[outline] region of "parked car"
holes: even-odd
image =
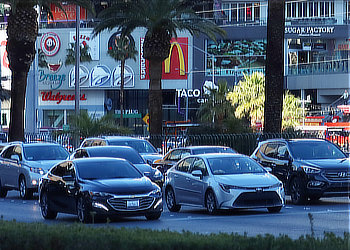
[[[121,158],[125,159],[129,161],[144,174],[149,177],[152,181],[156,183],[161,187],[162,187],[164,181],[163,174],[158,170],[154,168],[147,164],[140,154],[134,149],[130,147],[126,146],[103,146],[105,147],[97,146],[91,146],[93,147],[80,148],[76,149],[72,154],[70,158],[73,159],[91,157],[106,157]]]
[[[168,209],[172,212],[180,211],[181,205],[194,205],[206,208],[209,214],[214,214],[219,209],[252,208],[267,208],[269,212],[279,212],[284,204],[284,191],[282,182],[272,175],[261,166],[253,160],[246,156],[238,154],[217,154],[194,155],[186,157],[180,161],[167,172],[166,180],[164,185],[165,191],[165,198]]]
[[[0,155],[0,197],[6,197],[8,190],[19,190],[19,194],[21,198],[26,199],[31,198],[34,192],[37,192],[38,188],[39,178],[49,170],[52,166],[58,162],[66,159],[69,157],[69,153],[61,145],[54,143],[33,143],[11,142],[3,149]]]
[[[291,195],[292,202],[295,204],[304,204],[308,198],[312,200],[316,200],[322,197],[350,196],[350,161],[346,154],[339,149],[336,145],[326,140],[320,139],[271,139],[260,143],[251,156],[251,157],[264,166],[272,169],[271,173],[278,177],[284,184],[287,194]]]
[[[58,213],[76,214],[80,222],[87,223],[93,221],[92,214],[97,217],[130,216],[144,216],[149,220],[154,220],[159,219],[163,210],[162,197],[161,189],[128,161],[124,159],[114,158],[100,157],[98,158],[86,158],[62,161],[51,168],[49,172],[42,177],[39,187],[39,200],[42,216],[46,219],[55,219]]]
[[[104,137],[89,138],[83,139],[85,140],[81,143],[80,147],[101,146],[111,145],[116,146],[129,146],[135,149],[145,160],[148,164],[152,165],[153,161],[162,158],[162,155],[158,153],[157,149],[148,141],[144,139],[137,138],[124,136],[102,136]]]
[[[236,151],[229,147],[225,146],[189,146],[187,147],[179,147],[171,150],[161,159],[155,160],[152,165],[154,167],[158,169],[165,175],[167,170],[171,168],[173,166],[180,160],[185,157],[190,155],[194,155],[210,153],[237,153]]]

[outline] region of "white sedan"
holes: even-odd
[[[182,205],[187,205],[205,207],[209,214],[214,214],[220,209],[251,208],[267,208],[269,212],[279,212],[284,205],[285,195],[282,182],[272,175],[255,161],[244,155],[238,154],[204,154],[188,156],[180,161],[168,171],[164,186],[166,203],[168,208],[171,212],[176,212],[180,210]]]

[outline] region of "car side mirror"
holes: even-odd
[[[269,167],[265,167],[265,170],[269,172],[270,174],[272,171],[273,170]]]
[[[66,175],[68,176],[62,176],[62,180],[65,182],[74,182],[75,181],[75,177],[70,175]]]
[[[145,176],[149,178],[151,177],[151,173],[149,172],[144,172],[144,176]]]
[[[11,155],[11,157],[9,157],[13,160],[16,160],[18,163],[20,160],[20,159],[18,155]]]
[[[194,172],[193,170],[191,174],[196,177],[200,177],[198,178],[202,179],[203,175],[201,171],[199,170],[194,170]]]

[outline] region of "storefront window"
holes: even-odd
[[[260,19],[260,3],[256,2],[246,3],[241,2],[243,3],[223,3],[222,6],[226,21],[232,23],[238,23],[236,22],[242,23],[246,22],[259,21]]]
[[[306,1],[304,2],[297,2],[293,1],[289,2],[286,3],[286,18],[289,19],[311,17],[320,17],[325,18],[334,17],[335,15],[335,11],[334,0],[330,1],[314,1],[307,3]]]

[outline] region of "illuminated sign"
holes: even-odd
[[[188,59],[188,37],[178,37],[177,39],[173,38],[170,42],[171,42],[171,46],[169,54],[169,57],[165,59],[162,65],[162,79],[178,79],[183,80],[187,79]],[[143,80],[149,80],[149,66],[148,61],[143,58],[143,48],[144,38],[140,38],[140,79]]]
[[[333,26],[296,26],[298,27],[292,26],[287,26],[289,27],[285,27],[285,34],[295,34],[299,36],[320,36],[324,34],[333,34],[335,30],[335,27]]]
[[[56,55],[60,48],[60,44],[61,44],[59,36],[55,33],[51,32],[47,32],[49,33],[46,33],[42,36],[40,44],[41,48],[41,49],[46,56],[52,56]]]
[[[51,4],[51,9],[50,7],[53,17],[53,19],[56,23],[57,21],[64,22],[76,20],[76,6],[71,4],[62,4],[63,10],[65,11],[63,11],[59,8],[53,4]],[[80,8],[80,18],[81,20],[85,20],[86,18],[86,11],[84,8]]]
[[[41,94],[41,101],[46,102],[51,101],[57,103],[55,104],[59,104],[63,101],[75,101],[75,94],[61,94],[61,92],[58,92],[54,93],[51,91],[42,91]],[[80,95],[80,100],[82,101],[86,101],[87,99],[84,93]]]

